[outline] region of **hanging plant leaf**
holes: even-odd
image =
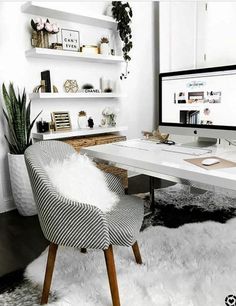
[[[119,33],[120,38],[123,43],[122,51],[123,53],[123,57],[126,62],[126,73],[121,75],[120,77],[121,81],[124,77],[126,80],[128,74],[127,69],[128,63],[131,59],[130,55],[128,54],[131,50],[133,48],[133,44],[131,40],[132,38],[132,34],[131,36],[132,31],[130,26],[131,20],[133,16],[132,8],[131,8],[129,3],[128,2],[124,3],[120,1],[112,1],[112,11],[113,17],[117,22],[117,30]]]

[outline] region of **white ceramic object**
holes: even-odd
[[[100,46],[100,54],[107,56],[110,55],[110,47],[108,43],[101,43]]]
[[[85,128],[89,127],[88,126],[88,121],[87,116],[78,116],[78,127],[82,129]]]
[[[37,213],[36,205],[34,200],[29,178],[24,158],[24,155],[17,155],[8,153],[8,159],[10,176],[12,192],[15,205],[17,209],[21,215],[26,216],[36,215]]]

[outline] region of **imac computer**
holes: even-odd
[[[163,73],[160,74],[159,83],[160,96],[159,103],[159,125],[160,131],[178,135],[199,136],[199,146],[208,143],[203,141],[211,138],[213,143],[218,138],[236,139],[236,65],[229,66],[173,72]]]

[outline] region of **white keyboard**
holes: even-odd
[[[129,141],[122,142],[112,143],[112,145],[122,147],[132,148],[140,150],[149,151],[150,151],[151,147],[151,145],[156,146],[156,143],[139,140],[127,140]]]
[[[171,146],[169,146],[165,148],[161,149],[164,151],[172,152],[176,153],[180,153],[190,155],[198,156],[210,153],[212,153],[212,150],[208,149],[204,149],[196,148],[186,147],[175,145]]]

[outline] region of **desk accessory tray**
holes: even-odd
[[[236,167],[236,162],[231,161],[223,159],[219,157],[215,156],[211,156],[209,157],[199,158],[185,159],[185,161],[186,161],[200,167],[205,169],[208,170],[214,170],[226,168]],[[216,164],[208,166],[206,166],[202,165],[202,161],[206,159],[218,159],[220,162]]]

